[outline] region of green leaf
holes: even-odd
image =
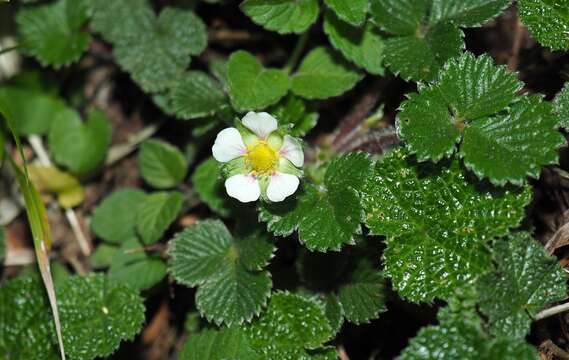
[[[479,279],[478,286],[480,297],[480,309],[488,317],[491,325],[490,332],[498,336],[524,338],[529,332],[532,319],[536,314],[550,303],[564,299],[566,295],[566,277],[556,258],[549,256],[544,250],[542,245],[537,243],[527,232],[514,233],[509,238],[497,240],[494,245],[494,261],[497,267]]]
[[[55,117],[66,108],[64,102],[58,97],[44,91],[27,87],[15,86],[8,86],[0,88],[0,94],[9,102],[14,118],[18,120],[14,124],[19,135],[24,136],[32,134],[47,134]]]
[[[347,22],[354,26],[361,26],[365,21],[367,12],[369,8],[370,4],[369,0],[324,0],[327,6],[331,8],[338,16],[342,20]]]
[[[106,241],[113,243],[121,243],[135,237],[136,213],[136,209],[143,203],[147,196],[143,191],[132,188],[124,188],[114,192],[109,196],[105,198],[101,204],[95,209],[91,223],[91,228],[96,235]]]
[[[158,241],[176,218],[177,218],[182,206],[183,200],[183,196],[180,192],[174,191],[172,192],[159,192],[148,195],[140,204],[136,209],[136,230],[145,245],[153,244]]]
[[[286,292],[276,292],[272,296],[266,312],[249,326],[246,331],[254,348],[259,349],[265,355],[269,355],[274,348],[311,349],[317,349],[332,336],[332,330],[326,318],[323,307],[316,301],[303,296]]]
[[[290,82],[286,73],[283,71],[275,69],[265,69],[257,59],[251,54],[245,51],[240,50],[232,54],[229,59],[227,67],[228,87],[231,100],[235,108],[241,111],[262,109],[279,101],[282,97],[286,95],[290,87]]]
[[[90,42],[90,35],[81,29],[89,17],[89,2],[85,0],[59,0],[54,3],[21,9],[16,16],[19,31],[25,51],[37,58],[43,66],[52,65],[57,68],[63,65],[67,65],[77,60],[88,47]]]
[[[138,160],[141,176],[147,183],[156,188],[162,189],[174,187],[185,178],[187,172],[188,162],[180,150],[166,142],[155,139],[150,139],[141,144]]]
[[[387,235],[387,248],[384,254],[385,269],[400,295],[412,301],[431,301],[436,297],[447,300],[459,288],[472,285],[475,278],[483,273],[490,265],[490,255],[487,249],[487,242],[494,237],[505,235],[509,229],[518,225],[524,216],[524,206],[532,199],[529,189],[497,189],[470,182],[456,159],[449,164],[442,163],[438,165],[426,164],[419,166],[407,160],[405,151],[398,149],[393,151],[376,164],[374,175],[370,176],[364,191],[363,206],[367,214],[366,223],[373,235]]]
[[[144,310],[143,299],[139,296],[137,291],[129,288],[124,285],[114,284],[101,274],[91,274],[84,277],[76,276],[70,277],[58,291],[59,303],[62,322],[62,330],[66,350],[70,358],[79,359],[92,359],[111,355],[124,340],[132,340],[142,327],[144,320]]]
[[[209,320],[219,324],[231,325],[235,323],[240,324],[258,314],[265,305],[272,286],[270,275],[267,271],[251,271],[247,269],[261,269],[272,255],[272,245],[268,252],[261,249],[269,247],[261,244],[262,239],[255,240],[247,239],[234,239],[221,221],[206,220],[187,228],[176,236],[170,243],[169,252],[170,256],[169,271],[178,282],[190,287],[199,286],[196,296],[196,305],[201,314]],[[242,241],[248,242],[253,241],[249,246],[243,245]],[[255,259],[244,259],[247,255]],[[249,247],[256,247],[255,251]]]
[[[242,330],[238,328],[228,328],[219,330],[205,330],[198,334],[190,336],[184,345],[179,355],[179,360],[225,360],[229,359],[250,360],[261,360],[261,358],[251,347],[247,338]]]
[[[436,23],[449,21],[461,26],[471,27],[478,26],[491,19],[499,15],[506,7],[510,5],[511,0],[433,0],[430,12],[429,23],[433,24]]]
[[[558,120],[554,115],[551,104],[542,100],[540,96],[526,96],[513,106],[508,114],[481,119],[465,129],[463,142],[460,152],[466,166],[481,178],[488,176],[493,183],[502,184],[509,182],[521,184],[526,176],[539,177],[542,166],[558,162],[558,147],[565,143],[565,137],[556,131]]]
[[[361,233],[361,226],[364,216],[360,201],[359,191],[364,183],[366,177],[370,175],[372,168],[371,159],[363,153],[352,153],[335,158],[330,164],[326,172],[323,183],[319,187],[309,184],[305,184],[304,188],[299,191],[297,196],[280,203],[262,204],[259,213],[259,219],[267,223],[268,230],[279,236],[287,236],[298,229],[299,239],[308,249],[322,251],[339,250],[343,244],[355,244],[355,235]]]
[[[215,115],[226,103],[226,97],[222,87],[218,82],[207,74],[200,71],[190,71],[181,78],[174,86],[170,95],[172,107],[172,110],[178,118],[186,120]]]
[[[385,57],[384,61],[394,73],[399,75],[406,80],[410,80],[419,81],[423,80],[428,81],[435,79],[445,63],[450,59],[459,55],[464,48],[463,33],[459,28],[452,24],[448,23],[441,23],[431,27],[423,33],[397,37],[391,37],[385,40],[385,47],[384,51]]]
[[[93,110],[89,112],[87,121],[82,123],[80,117],[74,110],[67,109],[59,113],[55,119],[51,127],[49,134],[49,148],[56,162],[65,166],[73,173],[80,175],[85,175],[89,174],[98,168],[104,161],[111,139],[111,129],[109,121],[104,113],[99,110]]]
[[[192,176],[192,183],[201,200],[212,210],[221,216],[226,217],[230,216],[236,203],[226,195],[223,178],[220,169],[219,163],[211,157],[198,165]]]
[[[521,340],[509,337],[497,338],[490,338],[482,332],[480,322],[476,315],[468,314],[451,314],[448,308],[444,308],[439,313],[439,319],[440,325],[424,327],[419,332],[416,337],[411,340],[408,346],[397,359],[402,360],[435,360],[439,359],[452,360],[477,360],[481,359],[496,360],[533,360],[537,359],[536,349]]]
[[[109,280],[120,282],[137,290],[145,290],[150,288],[159,282],[165,277],[167,268],[165,262],[161,259],[159,254],[148,254],[144,252],[143,244],[136,238],[132,238],[122,244],[121,248],[114,251],[108,274]]]
[[[241,10],[257,24],[262,26],[266,29],[276,31],[281,34],[292,33],[301,33],[307,30],[317,19],[319,12],[318,0],[283,0],[276,2],[269,0],[244,0],[240,6]]]
[[[317,112],[311,112],[307,109],[305,101],[291,94],[269,111],[278,121],[279,125],[285,129],[285,132],[295,137],[301,137],[307,134],[317,123],[319,115]]]
[[[569,48],[569,34],[567,30],[569,27],[569,0],[558,0],[554,1],[546,0],[519,0],[518,5],[519,12],[523,22],[538,42],[555,50],[563,50]]]
[[[371,1],[371,6],[370,11],[373,21],[383,30],[388,33],[395,35],[415,35],[417,30],[423,23],[424,19],[430,8],[433,0],[387,0],[383,1]]]
[[[418,94],[410,95],[408,100],[403,103],[397,119],[397,126],[402,139],[406,141],[410,151],[416,154],[419,160],[438,160],[453,153],[456,149],[456,143],[462,142],[460,153],[467,167],[475,172],[480,178],[487,177],[494,183],[503,185],[507,182],[521,184],[526,176],[538,176],[541,166],[555,162],[557,158],[556,149],[564,142],[563,137],[555,130],[558,120],[553,116],[551,105],[543,102],[536,96],[517,97],[516,93],[523,85],[502,66],[494,66],[488,56],[475,57],[467,52],[460,58],[449,63],[441,74],[439,83],[421,89]]]
[[[117,246],[111,245],[105,243],[101,243],[90,256],[89,258],[91,266],[95,269],[110,267],[113,257],[119,252],[119,248]]]
[[[558,116],[559,120],[559,126],[569,130],[569,82],[567,82],[559,93],[556,97],[554,101],[555,111]]]
[[[295,94],[308,99],[324,99],[340,95],[352,88],[363,76],[357,69],[331,50],[325,47],[319,47],[314,49],[305,57],[296,73],[292,76],[292,90]]]
[[[333,12],[327,12],[325,16],[324,25],[324,30],[333,46],[343,54],[347,58],[370,73],[376,75],[383,75],[384,69],[382,65],[385,45],[382,37],[378,30],[369,21],[364,27],[360,28],[355,27],[341,20]]]
[[[253,230],[243,234],[240,237],[234,238],[234,246],[242,264],[247,269],[251,271],[259,271],[268,266],[269,262],[272,258],[274,256],[275,246],[266,232],[257,231]]]
[[[325,307],[325,314],[328,321],[332,328],[333,335],[336,335],[341,329],[344,322],[344,311],[342,305],[335,294],[329,294],[324,297]]]
[[[0,332],[0,353],[9,359],[20,360],[36,359],[40,360],[57,358],[57,351],[53,344],[56,340],[52,317],[49,311],[49,306],[39,279],[31,276],[21,276],[13,280],[3,283],[0,287]]]

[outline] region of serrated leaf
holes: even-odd
[[[489,319],[491,325],[490,329],[491,333],[497,336],[511,337],[523,339],[529,332],[532,319],[536,314],[550,303],[564,299],[566,295],[566,277],[556,258],[549,256],[545,251],[542,245],[537,243],[528,233],[520,232],[505,239],[497,240],[494,245],[494,261],[497,267],[480,278],[478,282],[478,291],[480,295],[480,309]]]
[[[241,262],[245,268],[251,271],[259,271],[266,267],[273,256],[276,249],[274,244],[267,233],[259,231],[250,231],[246,234],[244,234],[237,238],[234,238],[234,247]]]
[[[324,99],[340,95],[354,87],[358,81],[359,82],[363,76],[355,67],[336,54],[331,49],[324,47],[318,47],[308,53],[301,63],[297,71],[292,77],[292,92],[302,97],[309,99]]]
[[[18,119],[15,124],[18,134],[23,135],[39,134],[42,135],[48,132],[55,117],[66,108],[64,102],[59,98],[49,93],[37,89],[17,86],[8,86],[0,88],[0,93],[9,103],[14,119]]]
[[[116,191],[104,199],[102,203],[95,209],[91,223],[91,227],[95,234],[106,241],[113,243],[121,243],[135,237],[135,232],[137,207],[145,200],[147,196],[143,191],[132,188],[125,188]]]
[[[225,360],[229,359],[242,360],[261,360],[260,356],[252,349],[247,338],[241,329],[235,328],[228,328],[216,331],[214,330],[205,330],[197,334],[190,336],[184,345],[179,355],[179,360]]]
[[[283,0],[276,3],[270,0],[244,0],[240,6],[241,10],[257,24],[262,26],[266,29],[276,31],[281,34],[292,33],[301,33],[307,30],[317,19],[319,12],[318,0]]]
[[[535,178],[539,177],[542,166],[557,162],[558,156],[557,148],[565,143],[565,138],[556,129],[558,120],[553,114],[552,105],[548,102],[544,102],[539,96],[527,96],[512,106],[508,114],[478,120],[465,129],[463,143],[460,149],[460,154],[464,159],[465,165],[480,177],[489,177],[492,182],[499,184],[509,182],[521,184],[526,176]]]
[[[197,166],[192,176],[192,183],[201,200],[206,203],[209,208],[221,216],[228,217],[232,212],[236,202],[227,197],[223,179],[218,162],[211,157],[206,160]]]
[[[431,164],[417,165],[408,160],[405,150],[396,149],[377,163],[373,175],[369,179],[364,191],[363,206],[367,214],[366,223],[373,235],[387,235],[387,248],[384,254],[386,273],[391,277],[394,287],[400,295],[412,301],[430,301],[437,297],[443,299],[451,297],[456,289],[472,284],[475,278],[485,272],[490,264],[490,255],[486,247],[489,240],[496,236],[505,235],[509,229],[518,225],[524,216],[524,207],[531,199],[530,189],[497,189],[470,182],[456,159],[449,164],[440,164],[435,167]]]
[[[124,284],[137,290],[143,290],[151,288],[165,277],[167,270],[165,262],[160,258],[159,254],[149,254],[145,253],[143,245],[138,239],[132,238],[122,244],[120,249],[114,251],[110,264],[108,275],[109,280],[116,281]]]
[[[43,191],[56,193],[59,205],[64,208],[72,208],[82,203],[85,197],[85,193],[84,189],[76,178],[70,174],[62,171],[51,165],[49,166],[44,166],[33,164],[28,167],[29,176],[31,180],[40,192]]]
[[[567,82],[562,89],[557,95],[554,101],[555,111],[559,119],[559,126],[569,130],[569,82]]]
[[[271,354],[271,347],[299,348],[314,349],[318,348],[332,336],[332,330],[326,318],[324,310],[318,302],[299,295],[286,292],[276,292],[272,296],[266,312],[246,329],[252,345],[266,355]]]
[[[521,19],[538,42],[555,50],[563,50],[569,48],[569,1],[565,0],[556,0],[552,1],[546,0],[521,0],[517,2]]]
[[[371,1],[371,6],[370,11],[373,21],[382,29],[390,34],[399,35],[413,35],[422,24],[425,16],[430,9],[431,4],[433,0],[387,0],[383,1]]]
[[[158,241],[176,218],[177,218],[182,206],[183,200],[183,196],[180,192],[175,191],[171,192],[159,192],[148,195],[140,204],[136,210],[136,230],[144,244],[147,245],[152,244]]]
[[[217,113],[226,103],[226,96],[220,84],[206,73],[199,71],[190,71],[185,74],[173,87],[169,96],[171,99],[172,111],[178,118],[186,120],[194,119],[207,116],[211,116]]]
[[[365,179],[370,173],[372,165],[368,156],[362,153],[352,153],[338,157],[331,162],[326,172],[323,184],[318,187],[307,183],[295,198],[288,199],[281,203],[262,204],[259,213],[259,219],[267,223],[268,230],[279,236],[286,236],[298,229],[299,239],[308,249],[321,251],[338,250],[345,244],[353,244],[355,235],[361,233],[361,224],[363,217],[359,193]]]
[[[482,332],[479,319],[475,320],[465,319],[464,314],[450,314],[449,308],[440,310],[439,317],[440,325],[424,327],[419,332],[416,337],[412,339],[397,360],[435,360],[439,359],[452,360],[477,360],[481,359],[494,360],[537,360],[537,354],[534,348],[522,340],[508,337],[492,339]]]
[[[58,291],[59,302],[65,346],[67,352],[70,358],[81,359],[91,359],[110,355],[116,350],[122,341],[135,339],[134,337],[140,330],[144,321],[144,308],[143,301],[136,290],[128,288],[124,285],[113,284],[102,274],[91,274],[84,277],[76,276],[70,277]]]
[[[269,112],[278,120],[279,125],[285,129],[285,132],[295,137],[301,137],[307,134],[317,123],[319,116],[318,112],[311,112],[306,106],[305,101],[291,94],[278,104],[273,107]]]
[[[428,81],[435,79],[440,70],[447,61],[452,58],[459,55],[464,47],[463,32],[456,25],[448,23],[442,23],[433,26],[423,33],[405,36],[387,38],[385,41],[385,47],[384,51],[385,57],[384,61],[396,75],[398,74],[405,79],[419,81],[423,80]]]
[[[478,26],[501,13],[511,2],[511,0],[433,0],[429,20],[431,24],[450,21],[460,26],[465,26],[469,27]]]
[[[248,52],[240,50],[231,54],[227,66],[228,88],[230,97],[234,107],[241,111],[262,109],[279,101],[288,91],[290,87],[290,82],[287,74],[283,71],[276,69],[264,69],[258,59]]]
[[[58,114],[51,127],[49,134],[49,148],[56,162],[67,167],[73,173],[79,175],[86,175],[97,169],[104,161],[111,139],[111,129],[109,121],[104,113],[99,110],[92,110],[88,115],[87,121],[82,123],[80,117],[74,110],[66,109]]]
[[[57,352],[54,346],[55,338],[55,330],[53,325],[48,303],[38,277],[22,276],[4,283],[0,287],[0,334],[0,353],[9,359],[20,360],[36,359],[44,360],[57,358]]]
[[[349,23],[354,26],[360,26],[364,23],[370,4],[369,0],[324,0],[327,6],[333,10],[337,14],[340,19]]]
[[[150,139],[141,144],[138,161],[141,175],[144,180],[153,187],[160,189],[170,188],[175,186],[185,178],[187,172],[188,162],[179,149],[168,143],[157,139]]]
[[[57,2],[20,10],[16,17],[19,31],[25,51],[36,57],[43,66],[52,65],[57,68],[63,65],[67,65],[79,59],[79,58],[89,45],[90,35],[81,29],[89,17],[89,2],[84,0],[58,0]]]
[[[249,271],[244,264],[248,264],[250,269],[252,260],[243,258],[252,252],[240,252],[241,248],[236,244],[240,241],[233,238],[223,223],[219,221],[206,220],[187,228],[176,236],[170,243],[169,255],[170,253],[169,271],[178,282],[188,286],[199,286],[196,296],[197,307],[201,314],[209,320],[219,324],[231,325],[235,323],[240,324],[258,314],[265,305],[272,286],[270,275],[267,271]],[[267,261],[261,261],[259,255],[255,254],[254,264],[259,266]],[[272,251],[263,253],[265,257],[271,257]]]
[[[335,335],[340,331],[344,322],[344,311],[342,305],[339,300],[335,294],[329,294],[324,297],[325,310],[325,314],[332,329],[332,334]]]
[[[345,318],[349,321],[356,324],[365,323],[377,318],[381,312],[386,311],[383,286],[384,279],[381,273],[369,266],[367,262],[358,262],[358,267],[350,276],[348,282],[339,288],[338,295],[338,299],[341,304]]]
[[[347,58],[370,73],[376,75],[380,75],[384,74],[383,61],[385,44],[383,38],[377,29],[369,21],[364,27],[358,28],[351,25],[341,20],[332,12],[327,12],[324,21],[324,30],[333,46],[337,49]]]

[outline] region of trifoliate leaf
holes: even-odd
[[[221,216],[226,217],[230,215],[232,211],[234,202],[226,194],[223,178],[221,174],[219,163],[211,157],[199,164],[192,176],[192,183],[201,200],[209,206],[209,208]]]
[[[90,35],[81,29],[89,16],[89,2],[85,0],[59,0],[54,3],[23,9],[19,11],[16,18],[24,49],[39,60],[41,64],[45,66],[52,65],[57,68],[63,65],[67,65],[77,60],[89,45]]]
[[[555,111],[558,116],[559,120],[559,126],[569,130],[569,83],[568,81],[560,92],[556,97],[554,101]]]
[[[369,0],[324,0],[327,6],[331,8],[338,16],[342,20],[347,22],[354,26],[361,26],[365,20],[370,5]]]
[[[62,171],[51,165],[49,166],[45,166],[34,164],[28,165],[28,172],[31,180],[40,192],[52,192],[57,194],[58,202],[61,207],[66,208],[72,208],[82,203],[85,197],[85,193],[84,189],[79,182],[77,178],[70,174]]]
[[[451,314],[448,308],[440,310],[439,317],[440,325],[422,328],[417,335],[404,350],[397,360],[436,360],[440,359],[451,360],[477,360],[481,359],[492,360],[537,360],[537,354],[534,348],[522,340],[509,337],[497,338],[491,338],[482,331],[479,319],[475,319],[476,315]]]
[[[116,191],[104,199],[102,203],[95,209],[91,223],[91,227],[95,234],[106,241],[113,243],[121,243],[135,237],[136,215],[138,207],[143,203],[147,196],[143,191],[132,188],[125,188]]]
[[[359,262],[358,267],[350,276],[349,280],[345,284],[341,286],[338,292],[338,299],[341,304],[345,318],[352,323],[359,324],[368,322],[377,318],[381,312],[386,311],[384,296],[384,280],[382,274],[378,271],[374,269],[366,262]]]
[[[363,195],[363,205],[367,214],[366,223],[373,235],[387,235],[387,248],[384,255],[386,273],[391,277],[394,287],[400,295],[412,301],[430,301],[435,297],[446,299],[452,296],[457,289],[470,284],[490,266],[490,255],[487,249],[487,242],[494,237],[505,235],[509,229],[518,225],[524,216],[524,206],[532,199],[528,189],[497,189],[470,182],[456,159],[449,164],[440,164],[435,167],[431,164],[417,165],[406,159],[406,151],[397,148],[376,164],[374,175],[370,176]]]
[[[521,19],[538,42],[555,50],[563,50],[569,48],[569,10],[569,2],[566,0],[557,0],[553,1],[545,0],[521,0],[517,2]]]
[[[143,245],[138,239],[132,238],[122,244],[121,248],[115,251],[111,261],[108,274],[109,280],[120,282],[137,290],[144,290],[150,288],[159,282],[165,277],[167,268],[165,262],[160,258],[159,254],[149,254],[145,253]]]
[[[113,284],[102,274],[92,274],[84,277],[76,276],[70,277],[58,291],[58,300],[62,326],[62,330],[66,353],[72,359],[91,359],[108,356],[116,350],[122,341],[131,340],[140,330],[144,321],[144,310],[143,299],[139,296],[137,291],[121,284]]]
[[[299,137],[306,135],[317,123],[319,115],[317,112],[311,112],[306,108],[305,101],[291,94],[269,111],[278,121],[279,125],[285,128],[285,132],[292,136]]]
[[[111,129],[109,121],[104,113],[99,110],[94,110],[89,112],[87,121],[82,123],[80,117],[74,110],[66,109],[58,114],[51,127],[49,134],[49,148],[56,162],[67,167],[73,173],[79,175],[86,175],[97,169],[104,161],[111,139]]]
[[[288,199],[280,203],[262,204],[259,213],[259,219],[267,223],[268,230],[279,236],[286,236],[298,229],[299,239],[308,249],[322,251],[339,250],[343,244],[353,244],[355,235],[361,233],[361,225],[364,215],[361,207],[359,192],[366,178],[371,173],[372,165],[368,156],[362,153],[352,153],[335,158],[330,164],[326,172],[323,183],[318,187],[308,184],[293,198]]]
[[[180,150],[166,142],[155,139],[146,140],[141,146],[138,160],[142,178],[153,187],[161,189],[173,187],[183,180],[186,175],[188,163],[186,159]]]
[[[488,316],[491,325],[490,332],[498,336],[524,338],[530,330],[531,318],[550,303],[564,299],[566,295],[566,276],[556,259],[546,254],[542,245],[537,243],[527,232],[514,233],[510,238],[497,240],[494,246],[494,261],[497,268],[480,278],[478,285],[481,311]]]
[[[136,209],[136,230],[144,244],[147,245],[152,244],[158,241],[176,218],[177,218],[182,206],[183,200],[183,195],[178,192],[175,191],[171,192],[159,192],[148,195],[140,204]]]
[[[556,131],[558,120],[553,114],[552,105],[548,102],[544,102],[539,96],[528,96],[512,106],[508,114],[480,119],[464,129],[464,139],[460,151],[466,166],[480,177],[489,177],[492,182],[502,184],[509,182],[521,184],[526,176],[537,178],[541,171],[541,166],[557,162],[558,156],[557,148],[566,142],[563,135]]]
[[[0,95],[9,103],[13,118],[18,120],[14,124],[19,135],[23,135],[38,134],[42,135],[48,132],[56,116],[66,108],[64,102],[58,97],[44,91],[27,87],[11,86],[7,86],[0,89]]]
[[[170,95],[173,113],[179,118],[186,120],[209,116],[213,115],[221,109],[226,103],[226,97],[222,87],[217,81],[205,73],[200,71],[190,71],[181,78],[174,86]]]
[[[111,245],[105,243],[101,243],[94,251],[89,258],[91,266],[96,269],[105,268],[110,267],[113,257],[119,252],[119,248],[117,246]]]
[[[282,34],[289,33],[301,33],[307,30],[309,26],[315,22],[319,13],[318,0],[284,0],[276,2],[269,0],[244,0],[240,6],[241,10],[257,24],[262,26],[267,29],[275,31]]]
[[[56,358],[57,351],[54,346],[56,340],[53,322],[45,292],[38,277],[22,276],[4,283],[0,287],[0,333],[0,354],[9,359],[20,360],[36,359],[43,360]]]
[[[270,359],[277,358],[271,353],[289,349],[295,351],[306,349],[317,349],[332,336],[332,330],[326,319],[322,306],[317,302],[302,296],[285,292],[278,292],[273,295],[266,311],[262,316],[246,328],[252,346]]]
[[[231,100],[235,108],[241,111],[262,109],[279,101],[288,91],[290,87],[290,82],[287,74],[283,71],[275,69],[264,69],[258,59],[248,52],[240,50],[232,54],[229,59],[227,67],[228,87]]]
[[[363,76],[356,68],[330,49],[323,47],[319,47],[314,49],[305,57],[297,71],[292,78],[292,90],[295,94],[308,99],[324,99],[340,95],[352,88]]]
[[[384,50],[385,46],[383,38],[377,29],[369,22],[363,27],[359,28],[351,25],[341,20],[332,12],[327,12],[325,16],[324,26],[324,30],[333,46],[337,49],[347,58],[370,73],[381,76],[384,72],[383,63]]]
[[[501,13],[511,2],[511,0],[433,0],[430,12],[429,23],[436,23],[449,21],[461,26],[473,27],[478,26]]]
[[[253,241],[233,238],[223,223],[219,221],[206,220],[187,228],[171,241],[169,250],[170,258],[169,271],[178,282],[188,286],[199,286],[196,296],[197,307],[201,314],[209,320],[219,324],[231,325],[235,323],[240,324],[258,314],[265,305],[272,286],[270,275],[267,271],[251,271],[246,269],[255,267],[260,268],[272,255],[272,248],[268,251],[257,250],[254,254],[255,261],[243,258],[252,254],[251,249],[243,252],[244,246],[237,245],[242,241]],[[261,249],[265,246],[257,243]],[[263,255],[267,260],[262,260]]]
[[[234,239],[234,245],[241,262],[245,268],[251,271],[257,271],[261,270],[267,266],[271,258],[274,256],[275,246],[267,233],[259,231],[250,231],[246,234],[244,234],[240,237]]]
[[[218,330],[205,330],[196,335],[191,335],[184,345],[179,355],[179,360],[225,360],[229,359],[242,360],[261,360],[261,358],[251,347],[248,339],[242,330],[238,328],[227,328]]]
[[[410,150],[417,155],[419,160],[438,160],[456,151],[456,143],[463,142],[460,151],[467,167],[472,170],[480,177],[488,177],[492,183],[503,185],[507,182],[521,184],[526,176],[538,176],[541,166],[554,162],[557,158],[556,149],[564,142],[563,137],[555,130],[558,120],[553,116],[551,105],[543,102],[537,96],[515,97],[522,84],[503,67],[492,65],[492,60],[486,56],[476,57],[467,53],[460,58],[450,62],[440,76],[440,82],[430,87],[424,87],[402,104],[397,120],[398,131]]]

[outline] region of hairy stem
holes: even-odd
[[[285,66],[283,70],[287,73],[291,73],[295,69],[307,43],[309,34],[309,29],[300,36],[290,57]]]

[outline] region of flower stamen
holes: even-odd
[[[254,173],[261,175],[271,174],[276,168],[278,164],[279,156],[278,152],[273,149],[265,140],[258,140],[247,147],[246,160],[247,167],[248,165]]]

